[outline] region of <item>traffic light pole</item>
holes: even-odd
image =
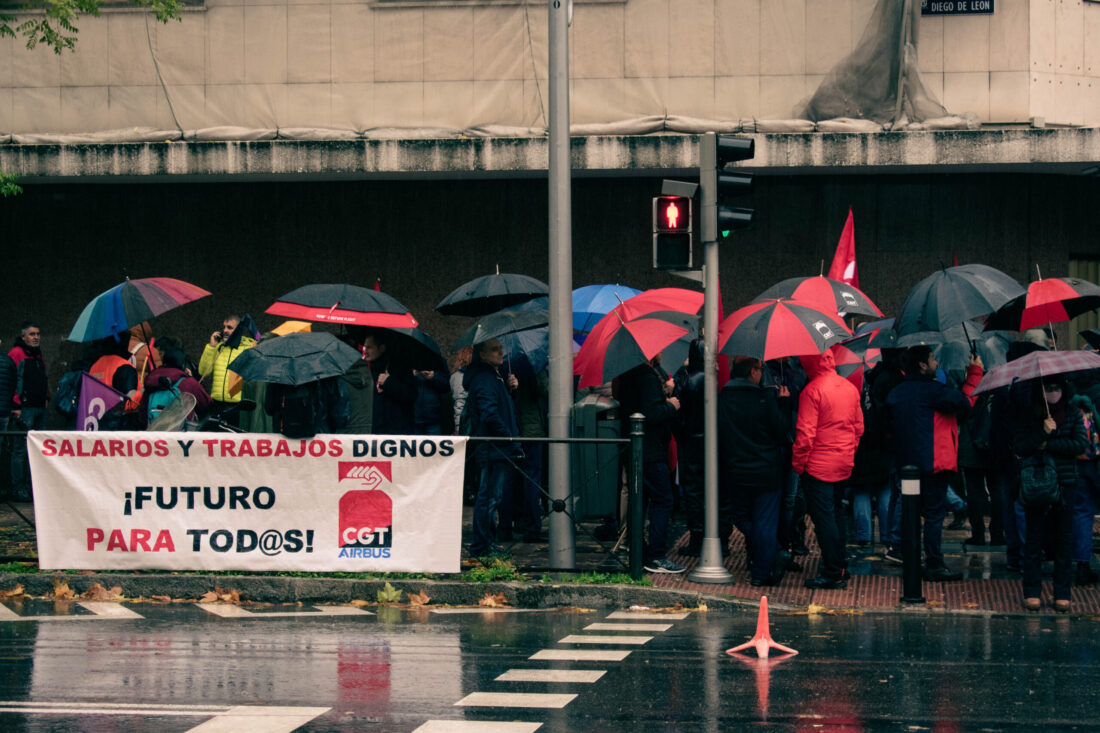
[[[700,561],[688,578],[693,582],[727,584],[733,582],[733,577],[723,566],[718,524],[717,364],[716,364],[719,286],[718,279],[718,222],[717,135],[708,131],[700,140],[700,157],[701,239],[704,255],[704,316],[703,331],[704,353],[704,536]]]

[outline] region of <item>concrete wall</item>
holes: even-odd
[[[78,51],[59,56],[44,48],[27,51],[20,40],[0,38],[0,132],[82,132],[143,127],[192,130],[223,126],[267,129],[326,128],[356,131],[392,127],[437,127],[459,130],[492,125],[546,127],[546,8],[541,4],[442,2],[377,3],[366,0],[208,0],[203,8],[186,8],[182,22],[162,26],[137,12],[108,8],[100,18],[81,17]],[[859,40],[875,3],[870,0],[577,0],[571,34],[572,115],[574,124],[603,123],[655,115],[729,120],[788,118]],[[930,87],[953,113],[973,112],[984,122],[1020,122],[1035,117],[1066,124],[1100,123],[1100,5],[1076,0],[998,0],[993,16],[925,17],[921,23],[920,61]]]
[[[276,297],[307,282],[347,282],[370,286],[380,276],[383,289],[405,303],[445,348],[471,320],[436,316],[432,307],[458,284],[495,269],[547,278],[545,180],[524,179],[508,181],[116,185],[43,185],[28,187],[24,196],[0,201],[0,231],[5,245],[5,286],[0,293],[0,335],[8,349],[23,318],[39,319],[54,378],[80,348],[63,340],[86,302],[125,277],[175,276],[207,288],[215,295],[171,312],[156,321],[157,332],[184,338],[194,356],[225,313],[249,310],[266,330],[279,321],[262,313]],[[1038,263],[1047,277],[1066,274],[1069,256],[1100,257],[1093,219],[1100,178],[975,174],[971,175],[758,177],[755,192],[744,203],[757,209],[758,227],[737,236],[721,253],[721,281],[727,314],[782,278],[817,274],[830,261],[849,207],[853,207],[861,286],[887,313],[897,308],[909,287],[957,254],[960,262],[985,262],[1027,281]],[[648,215],[627,216],[623,212],[645,212],[659,182],[649,179],[587,179],[574,182],[574,286],[613,281],[638,287],[693,286],[688,281],[652,270]]]

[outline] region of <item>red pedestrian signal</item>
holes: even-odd
[[[692,262],[692,198],[685,196],[664,195],[653,198],[653,267],[660,269],[690,269]]]

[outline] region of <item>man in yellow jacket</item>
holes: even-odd
[[[252,347],[256,343],[255,339],[245,333],[241,317],[236,315],[230,315],[224,319],[222,330],[213,332],[209,343],[205,346],[199,362],[200,382],[211,375],[210,394],[214,403],[214,412],[219,412],[240,402],[241,398],[242,379],[228,368],[229,363],[245,350]],[[239,414],[231,413],[223,419],[234,425],[238,424]]]

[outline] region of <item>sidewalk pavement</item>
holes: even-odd
[[[515,566],[530,578],[530,582],[488,583],[465,581],[459,576],[437,576],[436,580],[391,581],[394,586],[414,593],[425,588],[435,604],[474,605],[487,591],[504,593],[512,604],[529,607],[605,605],[694,606],[735,609],[754,608],[764,594],[774,610],[825,612],[936,612],[1024,614],[1020,575],[1005,568],[1004,547],[973,548],[962,544],[970,530],[945,530],[943,546],[948,566],[965,574],[959,582],[923,582],[924,605],[901,604],[902,567],[884,562],[881,549],[848,547],[850,580],[845,590],[810,590],[802,582],[815,576],[821,558],[812,531],[806,533],[810,554],[795,559],[803,569],[788,572],[777,587],[752,587],[749,582],[743,539],[737,531],[725,567],[734,577],[729,585],[694,583],[688,578],[699,560],[679,554],[688,542],[681,522],[674,520],[671,536],[678,537],[668,556],[688,568],[684,574],[647,574],[654,586],[571,583],[560,578],[540,583],[548,572],[547,544],[513,542],[501,544]],[[70,576],[70,586],[78,593],[94,582],[121,586],[126,597],[164,595],[175,598],[200,596],[214,587],[235,588],[248,600],[271,602],[343,602],[376,595],[370,586],[384,582],[325,577],[279,577],[255,574],[225,575],[150,573],[89,574]],[[629,573],[628,541],[596,539],[598,523],[581,523],[576,536],[576,565],[578,573]],[[34,522],[33,505],[0,503],[0,562],[34,558],[34,532],[24,519]],[[53,573],[34,574],[33,564],[27,573],[0,573],[0,592],[22,583],[31,595],[40,595],[52,586]],[[1100,615],[1100,585],[1073,588],[1073,614]],[[1048,563],[1043,592],[1043,613],[1053,613]],[[464,530],[469,533],[471,509],[464,508]],[[464,571],[480,563],[463,555]]]

